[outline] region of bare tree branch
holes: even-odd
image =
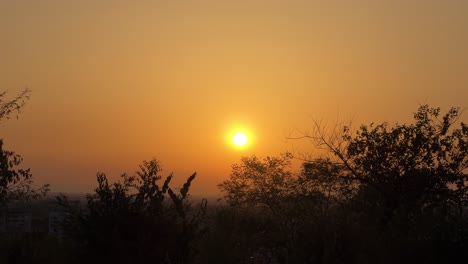
[[[27,88],[24,90],[11,100],[4,100],[4,98],[7,93],[6,91],[1,93],[0,94],[0,122],[6,119],[10,119],[11,115],[16,112],[16,118],[18,118],[18,114],[19,114],[26,103],[26,101],[30,99],[31,90]]]

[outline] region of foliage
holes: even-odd
[[[255,156],[242,158],[240,164],[233,165],[230,178],[219,185],[229,208],[222,209],[221,214],[226,214],[231,217],[218,224],[216,230],[212,233],[214,237],[224,234],[238,242],[243,241],[241,234],[246,234],[246,241],[238,244],[227,242],[234,244],[233,250],[242,251],[242,254],[237,253],[238,262],[253,263],[264,263],[261,261],[278,261],[282,263],[297,263],[302,262],[306,259],[312,259],[312,252],[320,251],[319,249],[328,237],[317,235],[323,233],[324,219],[331,216],[336,208],[338,202],[349,196],[353,189],[349,186],[346,178],[338,177],[343,172],[343,167],[335,164],[327,159],[317,159],[303,164],[303,172],[298,174],[291,171],[291,162],[293,157],[289,152],[278,157],[268,157],[261,159]],[[230,221],[237,223],[230,226],[237,225],[235,238],[224,226]],[[315,241],[304,244],[312,233],[315,237]]]
[[[346,150],[338,155],[349,170],[350,178],[356,180],[360,185],[359,194],[355,200],[357,205],[368,215],[369,219],[375,219],[386,228],[392,231],[393,235],[412,240],[429,239],[438,239],[438,233],[451,231],[449,242],[455,240],[458,245],[468,242],[458,234],[467,234],[466,225],[453,225],[452,219],[463,219],[463,210],[468,204],[468,176],[466,172],[468,165],[468,127],[461,122],[460,128],[452,128],[459,115],[459,109],[453,108],[440,118],[440,110],[436,108],[431,108],[426,105],[421,107],[414,115],[415,123],[411,124],[398,125],[391,127],[386,123],[378,125],[362,126],[352,138],[350,134],[345,133],[343,137],[348,144]],[[435,224],[428,219],[437,219],[437,228],[431,224]]]
[[[346,135],[346,139],[349,143],[344,160],[350,167],[357,179],[366,179],[363,183],[371,185],[377,189],[384,196],[404,196],[405,202],[412,202],[417,200],[425,206],[434,206],[440,203],[452,202],[460,206],[467,206],[467,194],[468,188],[465,184],[468,180],[468,176],[465,171],[468,167],[468,125],[461,123],[461,128],[451,129],[459,114],[459,109],[455,108],[451,109],[439,120],[440,108],[430,108],[426,105],[419,108],[418,112],[414,114],[415,124],[406,125],[397,125],[391,128],[385,123],[375,126],[362,126],[353,139]]]
[[[248,225],[242,229],[252,236],[261,239],[244,250],[250,254],[243,257],[245,261],[264,249],[270,250],[279,263],[317,262],[322,263],[358,263],[367,262],[390,263],[411,263],[421,261],[429,263],[451,262],[463,258],[468,246],[468,223],[464,212],[467,208],[468,128],[463,122],[458,128],[454,125],[460,114],[459,108],[452,108],[445,115],[440,115],[440,109],[423,105],[414,115],[414,123],[391,126],[387,123],[363,125],[354,133],[349,126],[338,126],[327,131],[316,121],[314,133],[301,136],[312,140],[318,148],[327,149],[331,155],[327,158],[319,158],[304,162],[300,174],[289,173],[290,155],[273,158],[259,159],[255,157],[242,159],[240,165],[234,165],[230,179],[219,185],[230,208],[240,215],[247,208],[257,208],[255,213],[264,215],[260,220],[267,227],[248,231]],[[371,246],[359,241],[372,241]]]
[[[46,194],[49,189],[49,185],[47,184],[37,189],[33,189],[30,169],[15,168],[20,165],[22,161],[21,157],[13,152],[9,151],[3,149],[3,140],[0,140],[0,206],[5,206],[10,203],[26,202],[32,199],[36,199]]]
[[[348,201],[356,192],[356,186],[346,175],[346,167],[341,164],[337,164],[328,158],[317,158],[303,163],[302,167],[302,171],[298,178],[296,185],[296,190],[304,196],[310,196],[314,197],[314,203],[319,203],[321,207],[322,213],[326,213],[329,207],[341,203]]]
[[[255,156],[249,157],[243,157],[240,164],[233,164],[230,178],[217,186],[224,192],[224,200],[232,207],[239,209],[235,212],[246,216],[246,218],[263,220],[256,230],[255,236],[262,237],[261,233],[268,234],[270,242],[262,244],[257,244],[258,250],[250,249],[245,251],[251,252],[252,256],[245,256],[248,258],[266,251],[281,257],[285,255],[282,251],[292,250],[294,242],[291,236],[295,233],[294,229],[294,225],[291,221],[291,212],[294,211],[294,201],[288,198],[292,196],[294,180],[294,175],[290,170],[292,155],[287,153],[279,157],[267,157],[261,160]],[[256,218],[252,216],[252,210],[256,211],[253,214],[262,214],[267,217],[260,218]]]
[[[170,263],[188,263],[195,253],[193,243],[203,233],[202,224],[206,208],[206,201],[202,202],[197,210],[193,212],[188,201],[188,193],[191,183],[195,177],[195,173],[191,175],[183,186],[177,193],[169,186],[172,175],[167,176],[163,184],[159,186],[158,182],[162,179],[160,165],[155,159],[140,165],[140,171],[131,176],[123,173],[121,182],[109,183],[105,174],[101,173],[97,174],[98,187],[95,189],[95,193],[87,196],[87,204],[85,210],[77,210],[73,208],[64,196],[58,197],[58,201],[68,209],[70,215],[65,224],[69,239],[76,241],[80,255],[84,256],[84,261],[110,261],[120,263],[143,263],[150,259],[159,263],[166,261]]]
[[[240,164],[233,164],[230,179],[225,181],[218,186],[224,194],[225,201],[232,206],[267,206],[270,210],[275,211],[275,205],[282,199],[290,195],[293,175],[288,169],[291,165],[292,154],[286,153],[279,157],[267,157],[261,160],[255,156],[249,157],[242,157]]]
[[[335,130],[332,136],[326,134],[322,128],[316,125],[316,133],[305,135],[319,147],[325,147],[339,159],[335,162],[344,168],[340,177],[345,178],[357,187],[355,195],[349,197],[347,208],[350,217],[362,224],[375,227],[379,236],[387,237],[387,248],[399,245],[417,245],[421,249],[411,254],[421,257],[429,247],[437,247],[442,248],[436,252],[446,260],[450,257],[459,256],[462,249],[467,246],[468,226],[463,213],[467,206],[468,160],[468,126],[462,122],[458,128],[454,127],[460,115],[460,108],[451,108],[445,115],[440,115],[440,109],[422,105],[414,115],[414,123],[391,126],[387,123],[366,125],[361,126],[354,135],[349,126],[343,126],[341,134]],[[398,252],[405,252],[401,247]]]
[[[32,174],[30,173],[30,169],[17,168],[23,160],[22,157],[16,154],[13,151],[3,150],[3,140],[0,138],[0,207],[6,206],[10,203],[17,203],[26,202],[32,199],[36,199],[47,194],[50,185],[46,184],[36,189],[33,188]],[[3,99],[7,92],[0,93],[0,120],[9,119],[11,114],[20,112],[21,108],[25,105],[26,100],[29,99],[30,90],[26,89],[13,99],[5,102]]]

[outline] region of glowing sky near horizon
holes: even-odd
[[[311,128],[311,118],[333,121],[337,119],[353,120],[356,124],[381,121],[400,122],[410,121],[413,113],[420,104],[426,103],[446,109],[451,106],[468,107],[468,0],[340,1],[271,0],[225,1],[218,0],[154,1],[82,0],[78,1],[40,0],[0,0],[0,91],[8,90],[10,98],[27,86],[32,90],[31,99],[17,120],[9,120],[1,124],[1,135],[7,148],[23,156],[25,166],[30,167],[37,183],[51,183],[53,191],[88,192],[95,188],[95,172],[104,171],[114,180],[121,172],[133,172],[142,160],[156,158],[161,161],[165,174],[174,171],[174,183],[181,182],[193,172],[199,172],[192,189],[195,194],[216,194],[216,184],[228,177],[231,164],[239,161],[242,155],[276,155],[285,151],[308,151],[308,147],[299,142],[284,141],[293,129],[306,130]],[[246,148],[233,148],[233,144],[227,144],[236,130],[246,131],[250,141]]]

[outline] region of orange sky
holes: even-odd
[[[284,138],[293,130],[310,128],[312,118],[329,119],[353,119],[355,123],[409,121],[419,104],[426,103],[446,109],[451,106],[468,107],[468,1],[460,0],[446,1],[426,0],[416,1],[285,1],[249,0],[244,1],[198,0],[177,1],[59,0],[0,0],[0,90],[8,90],[11,97],[28,86],[34,93],[18,119],[0,123],[1,133],[7,148],[23,155],[25,166],[31,167],[36,183],[51,183],[53,191],[89,192],[96,185],[95,176],[96,171],[105,172],[113,179],[122,172],[132,172],[143,159],[157,158],[162,162],[165,173],[175,172],[175,183],[180,183],[194,171],[199,172],[191,193],[209,195],[217,192],[216,184],[228,177],[231,164],[239,161],[241,155],[275,155],[287,150],[309,150],[300,142],[285,142]],[[253,141],[247,148],[237,149],[226,143],[226,136],[239,126],[247,130]]]

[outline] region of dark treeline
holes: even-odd
[[[55,237],[33,234],[16,235],[0,234],[0,263],[460,263],[468,258],[468,218],[467,213],[468,125],[456,123],[460,113],[456,107],[441,115],[439,109],[426,106],[419,107],[412,124],[392,125],[384,124],[363,126],[354,131],[348,126],[337,126],[329,131],[318,122],[314,124],[314,130],[299,137],[310,140],[318,147],[327,151],[328,155],[304,160],[300,172],[293,172],[290,165],[295,157],[288,153],[275,157],[243,157],[240,163],[234,165],[229,179],[219,184],[222,203],[216,206],[208,205],[206,201],[190,202],[189,189],[196,175],[191,175],[183,186],[176,188],[171,187],[172,175],[163,176],[156,160],[142,162],[139,171],[132,175],[123,174],[118,182],[109,183],[105,174],[97,174],[97,186],[92,194],[87,195],[85,202],[78,206],[63,195],[57,197],[57,204],[66,213],[61,225],[62,233]],[[31,178],[29,172],[17,169],[21,158],[1,149],[0,201],[4,207],[23,201],[36,198],[47,190],[47,185],[37,190],[30,189]]]

